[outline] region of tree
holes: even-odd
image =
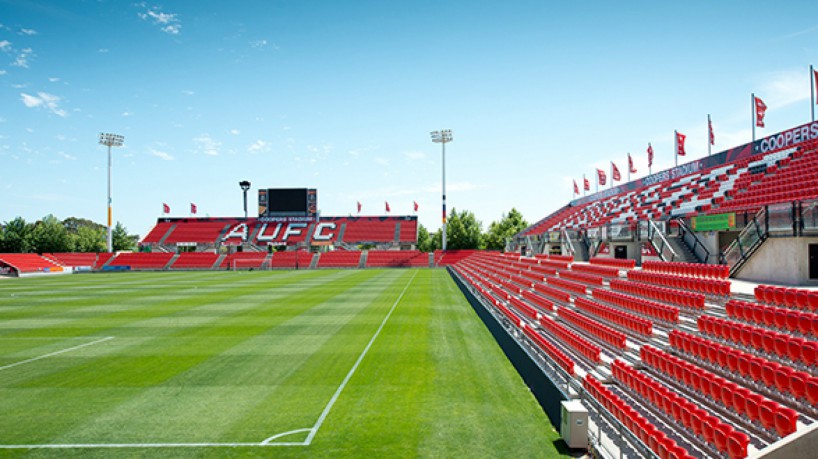
[[[103,228],[95,228],[91,226],[79,226],[74,234],[71,235],[72,243],[72,250],[76,252],[102,252],[106,250],[106,234]]]
[[[418,229],[418,235],[417,248],[422,252],[432,252],[440,247],[439,244],[440,238],[438,234],[438,244],[435,246],[434,235],[430,235],[427,229],[421,224]]]
[[[30,238],[32,229],[32,225],[28,223],[21,217],[17,217],[13,221],[7,222],[3,229],[3,236],[0,240],[0,253],[25,253],[30,252],[32,248]]]
[[[113,251],[131,251],[135,249],[136,243],[136,236],[128,235],[127,229],[118,221],[112,231],[112,239]]]
[[[468,249],[478,249],[482,248],[482,234],[481,223],[477,220],[472,212],[464,211],[458,214],[454,207],[451,212],[447,226],[447,249],[451,250]]]
[[[35,224],[30,234],[30,238],[33,251],[40,253],[66,252],[71,251],[71,240],[67,231],[60,220],[50,214]]]
[[[527,228],[528,224],[521,214],[516,208],[512,208],[508,214],[504,214],[499,222],[492,222],[489,227],[484,237],[485,243],[485,248],[489,250],[504,250],[507,239],[512,237]]]

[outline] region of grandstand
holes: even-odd
[[[818,168],[818,139],[792,132],[818,132],[818,123],[812,123],[572,201],[517,234],[504,253],[473,251],[421,252],[417,251],[417,217],[321,217],[304,221],[255,218],[161,218],[140,243],[141,253],[97,254],[0,254],[0,270],[22,276],[71,271],[77,265],[95,270],[272,269],[446,267],[526,381],[556,426],[561,420],[559,401],[578,399],[589,409],[589,446],[601,457],[642,457],[681,458],[810,457],[818,444],[818,302]]]

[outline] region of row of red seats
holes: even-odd
[[[698,293],[681,291],[674,289],[656,286],[655,285],[621,279],[612,279],[609,284],[611,289],[644,297],[652,298],[663,302],[677,304],[686,307],[699,309],[703,309],[705,305],[705,295]]]
[[[615,360],[611,367],[614,377],[628,387],[636,391],[644,399],[673,418],[706,442],[716,447],[720,452],[725,453],[732,459],[741,459],[747,456],[747,449],[750,438],[744,433],[736,430],[731,426],[698,406],[690,400],[684,397],[647,375],[637,371],[632,367],[619,360]]]
[[[554,306],[553,302],[542,296],[534,292],[524,290],[520,293],[524,297],[535,304],[535,305],[544,309],[550,310],[554,311]]]
[[[603,277],[593,274],[588,273],[576,272],[569,270],[564,270],[559,272],[560,279],[562,278],[592,285],[601,286],[603,285],[604,281]]]
[[[554,299],[563,303],[567,303],[570,302],[570,294],[568,293],[553,287],[551,287],[545,284],[535,284],[534,287],[535,290],[544,294]]]
[[[599,289],[595,289],[592,294],[595,299],[607,302],[636,312],[640,314],[657,318],[666,322],[679,323],[679,308],[648,300],[609,290]]]
[[[526,335],[559,366],[570,375],[574,375],[574,362],[566,354],[543,337],[531,327],[525,326],[518,316],[501,304],[499,300],[495,298],[487,291],[481,287],[482,281],[475,273],[467,268],[456,266],[455,269],[466,281],[476,288],[483,296],[491,301],[494,306],[516,326],[521,328]],[[518,306],[523,303],[518,300],[514,303]]]
[[[212,268],[220,256],[212,252],[184,252],[179,254],[179,256],[169,268],[175,269],[190,268],[202,268],[207,269]]]
[[[644,282],[680,289],[696,291],[702,293],[713,295],[730,297],[731,282],[727,280],[681,276],[677,275],[646,271],[634,271],[627,272],[627,278],[635,281]]]
[[[634,315],[596,302],[585,298],[577,297],[574,304],[577,308],[591,313],[605,320],[619,325],[646,336],[652,335],[652,329],[653,325],[651,321]]]
[[[547,340],[531,327],[525,326],[523,328],[523,332],[560,367],[570,375],[574,374],[575,363],[571,358],[562,351]]]
[[[552,276],[556,275],[558,271],[557,267],[541,265],[533,265],[529,267],[531,271],[543,274],[547,276]]]
[[[754,289],[754,294],[757,301],[773,305],[784,306],[790,308],[795,308],[805,310],[818,311],[818,290],[812,290],[782,287],[767,285],[760,285]]]
[[[694,457],[689,455],[686,449],[680,446],[671,438],[665,434],[621,398],[588,373],[583,381],[583,388],[593,397],[621,423],[662,459],[691,459]],[[745,456],[741,456],[734,459],[740,459]]]
[[[654,260],[647,260],[642,262],[642,270],[689,276],[704,277],[729,278],[729,266],[725,265],[710,265],[694,263],[674,262],[669,262]]]
[[[811,404],[818,404],[818,378],[814,377],[808,373],[796,370],[743,351],[729,347],[689,333],[673,330],[669,335],[670,345],[686,354],[735,373],[757,383],[762,383],[771,389],[777,390],[783,394],[791,396],[797,400],[806,401]],[[756,404],[760,403],[760,399],[754,398],[744,394],[745,398]]]
[[[539,322],[545,329],[554,334],[556,338],[568,345],[593,362],[598,363],[601,361],[601,351],[599,347],[591,342],[577,335],[573,332],[555,321],[549,317],[543,316]]]
[[[619,268],[607,266],[592,264],[586,264],[574,263],[570,266],[572,271],[589,273],[598,275],[609,278],[615,277],[619,277]]]
[[[545,254],[535,256],[542,261],[544,258],[550,261],[573,262],[575,258],[571,255],[567,255]]]
[[[633,269],[635,266],[635,259],[622,259],[599,257],[593,257],[588,261],[593,265],[600,265],[613,267],[623,269]]]
[[[539,265],[542,266],[553,268],[560,270],[569,268],[570,264],[568,261],[564,261],[547,259],[539,259]]]
[[[737,300],[730,300],[725,305],[728,316],[742,320],[796,333],[818,337],[818,314],[748,302]]]
[[[721,318],[703,315],[698,318],[697,324],[700,331],[705,334],[715,336],[751,348],[785,359],[808,366],[818,365],[818,342],[807,340],[787,334],[774,331],[765,328],[752,326]]]
[[[621,332],[590,318],[564,307],[557,308],[557,314],[562,318],[578,327],[615,347],[622,349],[626,349],[626,335]]]
[[[541,315],[535,308],[516,297],[508,297],[509,304],[536,322],[541,316]]]
[[[586,286],[583,284],[565,279],[555,278],[549,278],[545,280],[548,284],[559,288],[583,295],[587,293]]]
[[[648,345],[644,345],[640,350],[640,356],[646,364],[727,408],[745,416],[751,420],[760,422],[763,427],[771,433],[776,433],[779,437],[784,437],[796,431],[798,416],[796,411],[780,404],[759,394],[755,397],[754,392],[740,386],[724,378],[687,361]]]

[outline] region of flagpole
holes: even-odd
[[[597,169],[596,174],[596,180],[595,193],[598,192],[599,188],[599,172]]]
[[[711,121],[710,114],[707,115],[708,123],[707,122],[708,129],[707,139],[708,151],[708,156],[712,155],[711,154],[711,145],[712,147],[711,138]]]
[[[755,142],[756,138],[755,128],[756,126],[756,115],[755,98],[754,93],[751,93],[751,105],[752,137],[752,141]]]
[[[818,81],[815,81],[815,69],[812,68],[812,63],[809,66],[809,89],[810,99],[809,103],[812,110],[812,122],[815,123],[815,85],[818,84]]]
[[[587,196],[587,190],[585,185],[586,183],[586,177],[584,173],[583,176],[583,187],[582,185],[583,191],[583,197]]]
[[[678,166],[678,131],[674,129],[674,150],[675,166]]]
[[[629,184],[630,180],[630,177],[632,161],[629,151],[628,154],[628,166],[627,181]]]
[[[611,162],[610,174],[611,180],[610,178],[610,183],[609,188],[612,188],[614,180],[613,179],[613,162]]]

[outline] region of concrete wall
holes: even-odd
[[[800,237],[802,238],[768,238],[737,275],[738,279],[761,283],[768,283],[792,285],[818,285],[818,279],[809,279],[809,263],[808,244],[818,244],[818,238]]]

